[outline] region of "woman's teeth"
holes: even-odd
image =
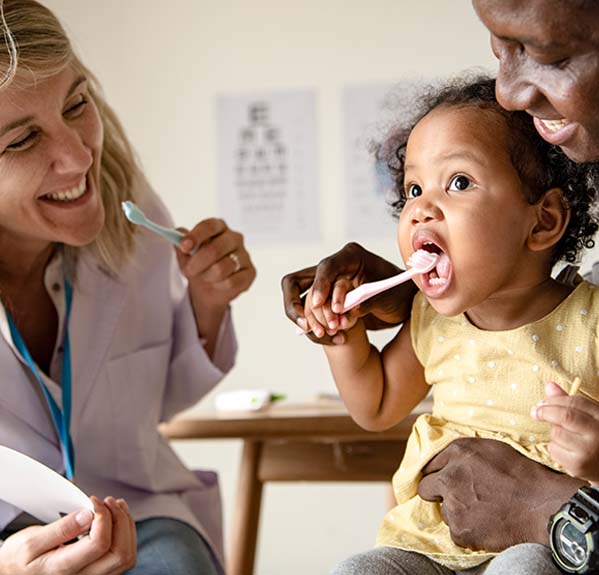
[[[81,182],[78,186],[68,190],[50,194],[45,195],[52,200],[66,202],[75,200],[81,197],[86,191],[86,180],[84,177]]]
[[[554,132],[558,131],[570,123],[567,119],[554,120],[550,120],[540,119],[539,120],[549,131]]]

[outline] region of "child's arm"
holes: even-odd
[[[341,396],[353,419],[363,428],[374,431],[384,430],[398,423],[408,415],[413,409],[427,394],[430,389],[424,378],[424,369],[416,357],[412,346],[409,320],[391,342],[380,352],[370,344],[363,322],[359,320],[352,329],[347,332],[347,341],[341,345],[324,347],[334,379]]]

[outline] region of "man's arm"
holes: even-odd
[[[585,482],[567,475],[558,473],[525,457],[503,442],[488,439],[464,438],[455,441],[426,465],[417,491],[424,500],[442,502],[441,511],[443,519],[448,526],[453,540],[458,545],[475,550],[482,549],[498,552],[516,544],[528,542],[549,545],[547,526],[550,518]]]

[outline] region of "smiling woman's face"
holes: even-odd
[[[96,238],[104,225],[104,210],[99,187],[100,160],[102,151],[103,131],[98,111],[87,87],[87,79],[71,67],[67,67],[64,71],[46,80],[24,87],[10,86],[0,92],[0,239],[5,247],[7,242],[19,242],[20,246],[30,245],[32,250],[44,249],[50,242],[60,242],[74,246],[86,245]]]
[[[546,141],[560,146],[571,159],[581,162],[599,160],[599,2],[587,6],[580,2],[565,0],[473,0],[474,7],[483,23],[490,30],[492,49],[499,61],[500,67],[497,79],[497,98],[502,106],[510,110],[523,110],[533,116],[537,130]]]

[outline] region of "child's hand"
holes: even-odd
[[[581,396],[570,396],[553,382],[545,385],[546,398],[538,404],[532,408],[531,414],[536,420],[549,422],[552,426],[549,450],[552,458],[564,468],[571,476],[586,480],[599,487],[599,404]]]
[[[318,298],[324,300],[332,299],[341,306],[346,294],[354,288],[367,282],[377,281],[398,274],[401,270],[392,263],[365,249],[357,243],[353,242],[348,244],[339,251],[323,259],[319,264],[286,274],[281,281],[285,312],[288,318],[303,329],[303,301],[302,294],[313,285]],[[417,290],[415,283],[409,282],[383,292],[365,301],[349,314],[359,314],[363,319],[365,327],[370,330],[379,330],[399,325],[409,318],[412,300]],[[344,332],[340,330],[335,337],[333,343],[342,344],[346,340]],[[330,337],[319,341],[310,334],[307,336],[319,343],[331,343]]]
[[[332,302],[330,299],[324,302],[314,302],[313,295],[312,289],[306,294],[304,306],[304,321],[298,320],[298,323],[304,331],[309,330],[318,338],[322,338],[326,335],[332,338],[333,343],[342,343],[346,338],[338,338],[343,341],[336,342],[336,337],[343,331],[350,329],[354,326],[358,319],[357,313],[349,312],[345,314],[338,314],[332,311]]]

